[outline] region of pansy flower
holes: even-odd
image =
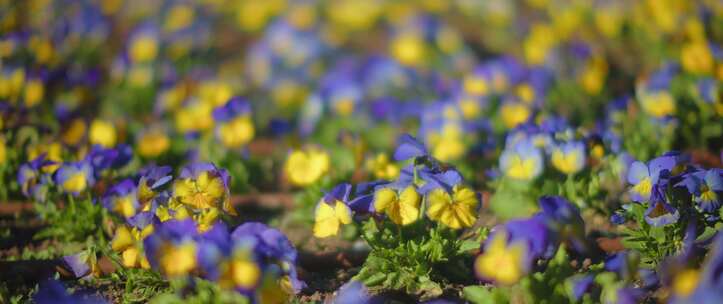
[[[181,277],[187,275],[196,269],[198,265],[197,259],[198,247],[195,239],[198,233],[194,221],[188,220],[170,220],[159,224],[155,232],[146,238],[143,242],[146,255],[152,267],[159,270],[167,277]]]
[[[136,214],[140,206],[137,198],[136,187],[135,183],[130,179],[126,179],[111,187],[101,200],[104,207],[125,217],[130,217]]]
[[[159,156],[166,152],[171,147],[171,141],[166,131],[161,128],[151,128],[144,131],[139,134],[136,141],[136,148],[140,156],[150,158],[154,158]]]
[[[500,157],[500,168],[505,176],[518,180],[528,181],[533,179],[540,175],[543,169],[543,159],[540,150],[534,146],[532,142],[526,140],[518,143],[511,147],[506,148],[502,153]]]
[[[312,184],[322,178],[330,169],[330,158],[328,153],[317,148],[309,147],[311,148],[295,150],[290,153],[285,163],[284,170],[289,180],[293,185],[300,186],[307,186]]]
[[[85,158],[92,166],[96,179],[100,179],[105,170],[112,168],[120,168],[129,163],[133,156],[133,150],[129,145],[121,144],[113,148],[105,148],[98,145],[94,145],[85,157]]]
[[[137,28],[130,38],[128,42],[127,57],[134,63],[145,63],[155,59],[159,51],[158,31],[153,24],[143,24]]]
[[[235,215],[236,213],[230,203],[229,185],[230,177],[226,170],[217,168],[215,165],[208,163],[197,163],[185,167],[181,172],[178,178],[173,185],[173,198],[187,206],[199,210],[214,208],[222,209],[230,214]]]
[[[303,281],[299,280],[297,273],[296,265],[298,253],[286,236],[280,231],[257,222],[249,222],[238,227],[230,234],[235,242],[243,242],[250,239],[254,240],[256,256],[267,264],[275,264],[281,272],[281,280],[289,283],[294,294],[300,292],[306,285]]]
[[[111,242],[111,248],[115,251],[121,253],[121,261],[124,267],[149,269],[150,265],[143,248],[143,241],[154,232],[153,215],[151,212],[142,212],[129,219],[130,226],[126,225],[119,226],[116,230],[113,238]]]
[[[232,148],[239,148],[249,143],[254,136],[255,130],[251,116],[251,108],[249,103],[245,100],[239,97],[232,97],[224,106],[214,109],[213,116],[217,123],[215,131],[216,136],[225,147]]]
[[[117,135],[116,130],[112,122],[105,120],[95,119],[90,126],[88,137],[89,141],[92,145],[100,145],[107,148],[113,147],[116,143],[117,139]]]
[[[712,169],[708,170],[701,170],[694,172],[685,174],[683,181],[678,184],[678,186],[685,186],[693,197],[693,201],[697,203],[704,212],[714,212],[721,206],[721,196],[723,196],[723,170],[719,169]]]
[[[89,162],[85,161],[70,163],[65,163],[59,168],[55,174],[55,182],[64,192],[71,193],[76,196],[89,188],[94,184],[95,180],[92,167]]]
[[[345,183],[335,186],[330,192],[326,193],[316,207],[314,215],[315,219],[313,230],[314,236],[321,238],[337,235],[341,225],[350,224],[352,220],[352,212],[347,204],[351,190],[351,185]]]
[[[508,243],[507,239],[508,237],[506,231],[499,231],[490,237],[485,245],[483,253],[476,258],[474,265],[475,274],[479,279],[493,281],[505,285],[511,285],[517,283],[528,271],[528,266],[525,262],[527,248],[524,242]]]
[[[573,174],[578,172],[585,166],[585,150],[584,143],[577,141],[570,141],[553,147],[551,154],[551,163],[556,169],[565,174]]]
[[[677,222],[680,217],[680,214],[676,208],[670,205],[665,194],[665,189],[667,188],[668,180],[661,179],[651,187],[651,194],[649,200],[648,207],[644,213],[646,222],[652,226],[663,226]]]
[[[398,225],[407,225],[413,223],[419,218],[420,210],[421,197],[413,185],[409,185],[400,189],[395,189],[391,187],[383,187],[375,191],[373,203],[375,210],[379,213],[386,214],[392,222]]]
[[[41,155],[28,163],[22,165],[18,168],[17,181],[21,188],[21,192],[27,197],[32,198],[38,201],[44,201],[49,187],[50,177],[42,172],[43,167],[54,164],[54,162],[45,159],[45,155]]]
[[[239,243],[234,246],[230,256],[222,261],[218,267],[219,271],[218,284],[223,288],[234,289],[247,294],[259,285],[263,274],[259,264],[255,259],[253,248],[253,244],[243,243]]]
[[[365,166],[376,178],[381,179],[391,180],[395,179],[399,176],[400,170],[399,166],[391,162],[388,155],[384,153],[380,153],[366,161]]]
[[[161,188],[172,180],[172,176],[170,174],[172,170],[170,166],[160,166],[150,165],[140,170],[140,176],[137,189],[139,203],[143,206],[147,206],[149,202],[157,196]]]
[[[649,200],[651,195],[651,191],[654,184],[657,184],[661,174],[669,174],[676,164],[676,159],[672,156],[662,156],[652,160],[646,165],[645,163],[638,161],[632,163],[627,176],[628,183],[632,185],[630,192],[631,200],[638,202],[644,202]]]
[[[426,193],[424,200],[428,205],[426,213],[429,218],[453,229],[467,228],[472,226],[477,218],[477,210],[480,204],[480,200],[477,193],[469,187],[462,184],[461,181],[448,183],[449,187],[438,187]],[[444,176],[449,178],[454,175],[446,174]]]

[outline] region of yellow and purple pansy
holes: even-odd
[[[351,224],[352,220],[352,210],[347,204],[351,190],[351,185],[345,183],[336,186],[323,197],[319,202],[316,207],[314,215],[315,220],[313,230],[314,236],[321,238],[338,235],[342,225]]]
[[[93,173],[93,169],[91,165],[88,161],[79,161],[81,162],[65,163],[59,168],[55,174],[55,182],[64,192],[72,194],[76,196],[89,189],[96,182]]]
[[[647,202],[650,198],[653,185],[657,184],[662,174],[670,174],[677,162],[674,156],[662,156],[651,160],[648,164],[638,161],[633,163],[628,171],[627,180],[632,187],[629,192],[632,200],[638,202]]]
[[[234,149],[241,148],[248,144],[253,138],[255,133],[255,129],[251,115],[251,106],[247,101],[240,97],[232,97],[226,104],[213,110],[213,117],[216,122],[215,134],[217,138],[225,147]]]

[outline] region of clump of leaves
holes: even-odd
[[[160,294],[150,299],[149,303],[156,304],[194,303],[251,303],[248,298],[233,290],[223,290],[218,284],[198,278],[191,281],[184,279],[171,281],[170,287],[173,292],[168,292]]]
[[[64,208],[58,208],[54,203],[39,203],[35,204],[36,211],[49,225],[39,232],[33,237],[36,239],[42,239],[53,238],[63,242],[82,242],[89,238],[93,238],[101,242],[106,241],[106,236],[103,229],[105,220],[109,216],[107,210],[99,204],[94,203],[89,198],[80,200],[76,202],[72,196],[68,196],[68,205]]]
[[[362,282],[373,291],[388,290],[399,290],[418,297],[422,300],[431,299],[441,295],[445,284],[456,281],[464,281],[470,279],[468,270],[471,265],[471,257],[467,252],[478,248],[484,233],[479,233],[480,237],[473,239],[459,239],[452,230],[441,227],[429,227],[421,222],[405,227],[396,226],[389,223],[378,223],[372,218],[363,225],[363,236],[372,249],[359,273],[354,279]]]

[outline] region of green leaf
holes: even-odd
[[[457,253],[462,254],[462,253],[466,253],[473,250],[478,249],[480,248],[481,244],[479,241],[475,240],[464,240],[462,241],[461,241],[458,247]]]

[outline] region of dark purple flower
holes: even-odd
[[[106,301],[95,296],[90,295],[70,294],[60,282],[56,280],[47,280],[47,281],[40,283],[38,288],[38,292],[33,295],[33,301],[38,304],[94,304],[107,303]]]

